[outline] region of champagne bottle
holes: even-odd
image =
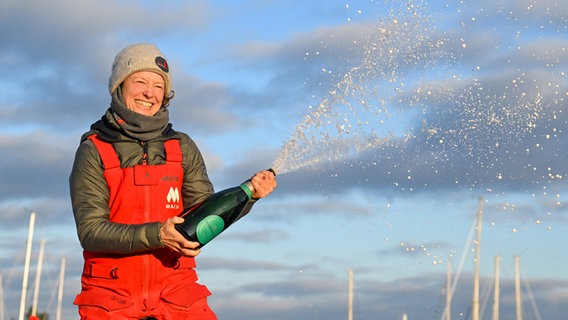
[[[244,210],[247,204],[253,197],[254,189],[250,180],[236,187],[229,188],[215,193],[203,202],[184,211],[180,216],[184,217],[185,221],[183,223],[175,225],[176,230],[182,234],[188,240],[200,243],[199,249],[212,240],[232,224],[247,214]],[[267,170],[275,174],[272,168]]]

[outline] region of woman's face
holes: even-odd
[[[160,74],[148,71],[141,71],[132,74],[122,83],[122,96],[127,108],[138,113],[149,116],[153,116],[161,108],[164,96],[165,81]]]

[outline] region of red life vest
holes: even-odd
[[[181,315],[166,311],[171,304],[179,313],[180,307],[189,309],[197,301],[205,298],[211,294],[206,287],[196,283],[195,262],[193,258],[182,256],[166,248],[134,254],[113,254],[87,251],[83,253],[85,262],[82,277],[82,291],[75,300],[83,317],[86,313],[90,306],[96,306],[97,312],[104,311],[116,314],[111,317],[115,319],[122,310],[130,317],[137,318],[153,316],[159,319],[175,319]],[[109,205],[111,222],[122,224],[139,224],[164,221],[183,212],[182,189],[184,174],[182,164],[182,153],[178,139],[164,141],[166,163],[157,165],[146,165],[145,163],[121,169],[120,161],[112,144],[100,140],[95,134],[88,138],[94,143],[101,157],[104,168],[104,175],[110,191]],[[216,319],[213,313],[211,312],[202,319]],[[95,318],[99,319],[103,314],[95,314]]]

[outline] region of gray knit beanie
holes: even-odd
[[[111,96],[117,88],[127,77],[136,72],[143,71],[149,71],[157,73],[163,77],[165,84],[164,92],[165,96],[169,96],[172,86],[171,81],[171,77],[168,64],[164,56],[157,47],[151,44],[134,44],[125,48],[116,55],[112,67],[112,73],[109,80],[109,89]]]

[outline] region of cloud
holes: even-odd
[[[561,133],[566,131],[565,114],[561,111],[566,105],[568,88],[565,83],[559,58],[566,49],[554,36],[544,39],[523,38],[516,41],[518,46],[493,49],[499,38],[508,36],[508,31],[493,32],[494,36],[486,37],[482,34],[460,34],[458,29],[449,32],[446,41],[450,46],[435,46],[445,34],[434,35],[429,39],[424,39],[425,47],[434,49],[431,56],[415,56],[413,47],[405,44],[408,31],[390,27],[395,36],[384,42],[389,54],[373,51],[378,58],[352,56],[342,61],[345,66],[361,58],[360,67],[345,71],[343,79],[337,79],[336,89],[330,89],[321,105],[310,110],[291,137],[282,154],[284,171],[297,166],[305,173],[305,165],[326,168],[326,174],[306,171],[313,176],[294,177],[304,180],[321,181],[328,172],[341,172],[346,178],[334,187],[343,190],[363,185],[383,187],[402,184],[415,190],[422,189],[484,188],[518,190],[535,190],[546,184],[557,186],[566,174],[568,168],[556,160],[566,145]],[[421,59],[423,64],[431,63],[432,72],[416,78]],[[370,79],[366,68],[370,61],[381,61],[371,66],[373,74]],[[383,96],[382,84],[396,93]],[[448,61],[438,59],[445,56],[456,58]],[[388,25],[373,30],[387,30]],[[456,45],[465,42],[469,42],[462,48]],[[369,81],[373,76],[377,77],[377,82]],[[390,64],[383,59],[392,59]],[[441,75],[436,72],[450,72]]]
[[[239,240],[248,243],[268,243],[276,241],[284,240],[290,238],[290,234],[286,230],[280,229],[264,229],[250,232],[231,232],[223,236],[223,240]]]
[[[75,144],[72,138],[55,134],[49,131],[35,131],[18,135],[10,135],[4,134],[0,136],[0,150],[3,155],[9,155],[1,158],[0,165],[2,176],[2,183],[0,187],[0,199],[5,201],[18,199],[22,200],[41,197],[61,197],[67,188],[67,180],[70,170],[75,147],[78,145],[78,139]]]
[[[227,259],[220,257],[208,257],[200,260],[200,265],[205,269],[216,270],[220,269],[227,270],[245,270],[249,271],[253,270],[264,271],[268,270],[271,271],[285,270],[290,268],[284,264],[267,261],[257,261],[238,259]]]
[[[112,6],[101,5],[98,1],[84,1],[79,4],[71,1],[57,0],[46,6],[39,6],[32,2],[4,1],[0,6],[0,26],[4,30],[11,30],[17,26],[18,32],[4,32],[0,38],[0,73],[11,76],[0,79],[0,83],[8,87],[0,104],[1,122],[6,124],[23,123],[27,125],[78,127],[88,125],[92,119],[97,119],[109,103],[107,84],[112,58],[126,43],[151,41],[165,34],[175,34],[175,29],[187,32],[197,32],[205,22],[202,17],[207,16],[208,9],[203,3],[181,4],[164,4],[157,9],[174,12],[167,15],[154,15],[155,8],[144,6],[132,6],[128,4]],[[156,24],[149,24],[139,17],[153,15]]]
[[[228,131],[237,129],[243,125],[243,119],[239,118],[238,113],[234,114],[225,110],[233,104],[235,98],[229,87],[221,83],[216,83],[204,82],[194,77],[190,77],[185,75],[181,75],[175,80],[175,96],[170,105],[171,117],[176,126],[180,128],[179,130],[190,132],[197,135],[202,135],[221,134]],[[177,90],[176,88],[185,88],[182,90]]]

